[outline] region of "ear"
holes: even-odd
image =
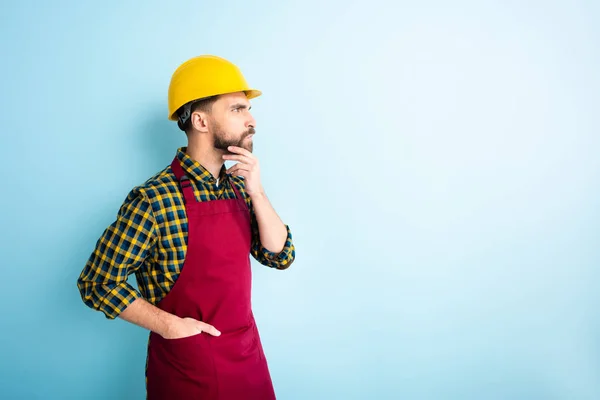
[[[201,132],[208,132],[208,115],[202,112],[193,112],[190,117],[190,122],[193,128],[198,131]]]

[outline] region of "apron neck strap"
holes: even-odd
[[[189,179],[185,173],[178,158],[176,156],[171,164],[171,168],[176,178],[179,182],[181,186],[184,196],[186,203],[192,203],[196,201],[191,183]]]
[[[240,200],[238,199],[244,200],[244,199],[239,190],[231,178],[229,178],[229,182],[232,188],[233,188],[237,199]]]

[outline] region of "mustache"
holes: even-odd
[[[255,134],[255,128],[251,127],[244,133],[243,138],[245,138],[250,135],[253,134],[251,135]]]

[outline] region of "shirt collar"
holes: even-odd
[[[177,157],[181,163],[184,171],[189,178],[194,180],[198,182],[213,183],[216,181],[212,174],[198,162],[193,159],[186,153],[187,147],[182,147],[177,150]],[[219,176],[219,180],[222,181],[226,178],[226,168],[224,164],[220,171]]]

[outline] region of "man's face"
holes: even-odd
[[[226,151],[228,146],[238,146],[252,152],[253,148],[253,138],[256,122],[249,111],[251,107],[250,103],[243,92],[221,95],[213,104],[209,119],[209,128],[213,135],[215,148]]]

